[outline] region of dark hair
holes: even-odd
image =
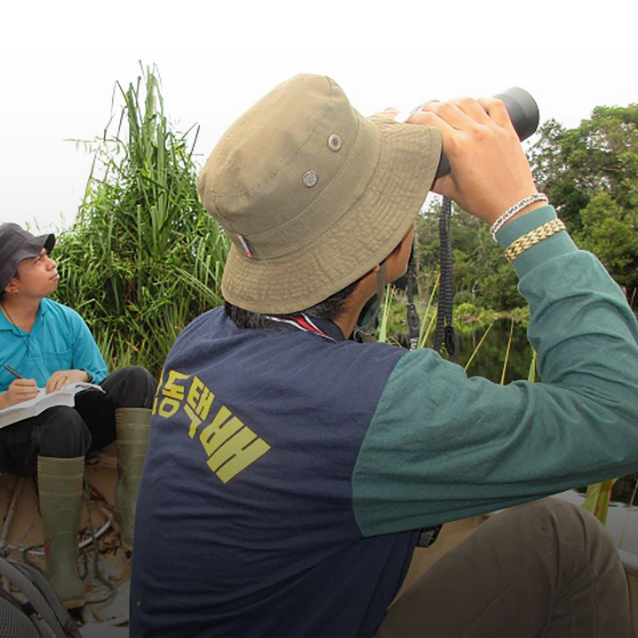
[[[3,299],[6,293],[6,291],[7,290],[3,289],[1,290],[0,291],[0,301]],[[9,281],[7,284],[13,279],[18,277],[19,276],[18,271],[16,271],[9,280]]]
[[[239,328],[260,329],[273,327],[273,322],[268,320],[267,316],[281,317],[298,315],[302,313],[315,318],[335,321],[343,314],[348,300],[365,275],[358,279],[326,299],[307,309],[285,315],[280,315],[272,313],[268,315],[251,312],[235,306],[227,301],[225,303],[225,310],[228,317],[232,319]],[[403,243],[402,239],[388,256],[398,253]]]
[[[303,313],[319,319],[327,319],[333,321],[337,320],[343,313],[348,300],[360,282],[360,278],[321,302],[313,306],[301,311],[284,315],[254,313],[225,302],[225,310],[228,317],[232,319],[239,328],[258,329],[273,327],[273,322],[268,320],[268,316],[280,317],[284,316],[297,315]]]

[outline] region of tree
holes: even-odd
[[[595,253],[618,282],[626,287],[631,296],[638,285],[638,263],[636,237],[638,226],[638,103],[624,107],[597,107],[589,118],[573,129],[566,129],[553,120],[546,122],[540,130],[540,139],[531,151],[531,160],[537,185],[547,194],[580,246]]]
[[[460,210],[457,206],[453,205],[450,231],[454,256],[454,276],[455,304],[469,302],[486,309],[499,310],[508,310],[526,305],[523,297],[518,293],[516,274],[504,257],[502,249],[490,238],[487,225],[480,220]],[[437,201],[420,214],[417,220],[417,260],[420,275],[420,294],[427,296],[435,281],[439,266],[439,242],[438,217],[440,205]]]
[[[596,254],[609,271],[613,274],[617,282],[628,290],[635,289],[637,283],[638,263],[638,210],[623,211],[616,201],[615,202],[608,192],[602,192],[593,196],[587,206],[581,211],[582,231],[576,234],[576,240],[581,247]]]

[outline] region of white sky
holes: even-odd
[[[91,157],[68,139],[91,139],[102,132],[109,119],[115,81],[126,86],[139,75],[139,61],[159,66],[166,113],[182,132],[197,122],[201,127],[197,149],[203,161],[224,131],[244,110],[281,81],[299,72],[323,73],[334,78],[361,112],[368,115],[391,104],[404,111],[427,99],[492,95],[514,85],[527,89],[538,101],[542,122],[552,117],[573,128],[598,105],[622,105],[638,101],[638,1],[630,0],[585,3],[566,0],[523,2],[496,0],[490,2],[411,0],[401,3],[348,0],[275,0],[255,2],[112,0],[107,3],[36,0],[30,3],[11,2],[4,6],[0,46],[0,142],[0,221],[37,224],[41,230],[62,230],[72,223],[89,174]]]

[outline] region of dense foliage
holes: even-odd
[[[451,223],[451,233],[454,256],[454,272],[455,306],[470,303],[485,309],[500,310],[508,310],[526,305],[524,300],[517,290],[517,278],[509,263],[504,259],[502,249],[491,239],[487,225],[475,218],[461,211],[454,204]],[[434,283],[439,266],[439,216],[440,202],[433,202],[417,219],[416,257],[418,266],[420,291],[426,296]]]
[[[625,107],[597,107],[590,120],[584,120],[576,129],[566,129],[551,119],[542,127],[540,140],[533,150],[532,159],[537,181],[553,201],[580,246],[595,253],[620,285],[626,287],[630,300],[635,294],[638,283],[638,103]]]
[[[539,129],[538,140],[529,153],[538,188],[547,194],[579,246],[596,254],[617,282],[626,289],[629,300],[634,301],[638,280],[638,103],[625,107],[599,107],[576,128],[568,129],[551,119]],[[524,301],[516,289],[516,276],[502,255],[502,250],[491,241],[485,225],[456,209],[452,221],[452,233],[455,261],[456,303],[471,302],[481,307],[502,310],[524,305]],[[418,219],[418,257],[421,269],[420,282],[426,296],[438,266],[438,204],[434,203]]]
[[[146,70],[126,90],[117,83],[116,95],[122,101],[120,116],[113,118],[104,135],[89,145],[95,155],[94,166],[76,222],[59,239],[56,255],[63,273],[57,299],[77,309],[89,323],[109,364],[139,363],[157,373],[178,333],[194,316],[220,303],[219,284],[229,242],[204,210],[195,190],[196,169],[192,157],[197,131],[195,127],[185,134],[173,132],[164,112],[157,71]],[[539,188],[547,193],[579,245],[597,255],[633,301],[638,282],[638,104],[625,107],[599,107],[575,129],[567,129],[551,119],[542,126],[529,156]],[[495,318],[486,314],[522,308],[527,304],[517,291],[517,279],[500,248],[490,239],[486,225],[454,207],[452,219],[456,317],[468,323],[491,323]],[[422,311],[436,286],[439,265],[438,202],[433,199],[418,218],[416,248],[419,296]],[[390,324],[404,324],[402,310]]]
[[[197,131],[184,134],[173,132],[164,112],[157,72],[147,70],[125,90],[118,83],[115,90],[123,102],[115,133],[105,132],[104,136],[90,144],[96,158],[85,196],[75,224],[60,236],[56,252],[62,275],[56,299],[75,308],[88,322],[108,363],[113,367],[136,362],[157,374],[171,345],[182,328],[198,314],[220,303],[219,284],[228,242],[200,204],[195,187],[196,169],[191,159]]]

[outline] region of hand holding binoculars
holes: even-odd
[[[516,132],[520,140],[523,141],[531,136],[538,128],[540,116],[538,107],[533,97],[526,90],[516,87],[511,87],[493,97],[501,100],[504,104]],[[450,173],[451,169],[449,161],[445,154],[446,153],[442,153],[438,169],[436,175],[436,179],[444,176]],[[413,112],[421,109],[424,105],[430,102],[426,102],[415,109]]]

